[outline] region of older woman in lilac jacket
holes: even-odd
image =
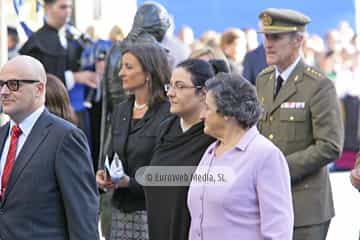
[[[293,229],[293,212],[289,171],[286,160],[279,149],[259,133],[255,125],[259,118],[261,110],[255,91],[251,84],[240,76],[222,73],[207,81],[206,110],[202,116],[204,120],[204,132],[216,138],[216,142],[209,146],[202,159],[193,177],[188,196],[188,205],[191,217],[191,223],[189,235],[190,240],[204,239],[208,240],[231,239],[238,238],[256,240],[291,240]]]

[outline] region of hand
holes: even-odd
[[[96,73],[100,75],[100,80],[104,74],[105,66],[105,61],[103,60],[101,61],[97,61],[95,64]]]
[[[96,181],[99,188],[104,189],[111,189],[115,188],[115,184],[113,183],[112,182],[110,177],[107,177],[107,176],[104,170],[98,170],[96,174]]]
[[[357,189],[360,189],[360,168],[356,168],[352,170],[350,176],[351,182],[353,186]]]
[[[88,86],[92,88],[96,88],[97,86],[97,80],[98,78],[96,73],[89,71],[81,71],[79,72],[75,72],[73,73],[75,82],[83,84]]]
[[[129,186],[129,182],[130,180],[129,176],[128,176],[124,174],[124,175],[121,179],[116,185],[115,188],[127,188]]]

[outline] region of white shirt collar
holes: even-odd
[[[20,128],[22,132],[23,135],[27,137],[30,133],[33,127],[37,120],[43,112],[45,108],[44,105],[40,107],[37,110],[32,113],[22,121],[19,125]],[[16,124],[15,122],[11,120],[10,123],[10,130],[14,124],[15,126]]]
[[[280,74],[285,83],[295,68],[298,63],[301,59],[301,56],[297,56],[299,57],[289,66],[281,73],[279,71],[277,67],[275,65],[276,72],[275,79],[277,79],[277,78]]]
[[[67,47],[66,31],[66,27],[65,26],[63,27],[58,30],[58,34],[60,42],[63,48],[66,49]]]

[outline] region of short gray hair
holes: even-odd
[[[206,86],[207,90],[213,94],[218,112],[221,116],[234,117],[238,123],[242,128],[247,129],[255,125],[259,119],[262,110],[259,102],[257,97],[255,88],[246,79],[241,76],[236,74],[222,73],[218,73],[216,76],[210,79],[206,82]]]

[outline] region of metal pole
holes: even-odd
[[[6,9],[7,8],[6,5],[5,0],[0,0],[0,67],[7,62],[8,58],[7,39],[7,27],[5,15]]]

